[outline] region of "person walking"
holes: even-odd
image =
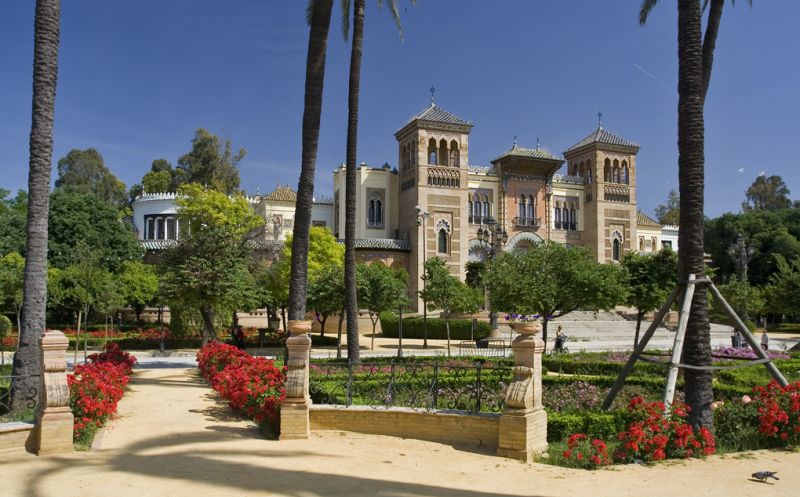
[[[766,328],[765,327],[761,337],[761,346],[764,351],[768,351],[769,347],[769,336],[768,336]]]

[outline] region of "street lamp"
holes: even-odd
[[[508,242],[508,235],[507,231],[497,224],[494,218],[490,217],[485,220],[487,227],[478,228],[477,235],[478,241],[486,247],[488,261],[492,261],[497,253],[502,249],[502,245]],[[489,312],[490,328],[493,333],[498,329],[497,314],[491,303],[491,295],[488,295],[489,299]]]
[[[422,248],[423,262],[422,268],[423,274],[422,278],[423,282],[423,292],[426,287],[426,279],[424,275],[427,251],[426,238],[426,225],[425,221],[430,217],[430,213],[422,209],[418,204],[415,208],[416,212],[416,226],[418,227],[422,226],[423,238],[423,244]],[[428,345],[427,340],[427,302],[423,296],[423,349],[427,349]]]

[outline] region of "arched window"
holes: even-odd
[[[621,182],[620,178],[620,174],[619,161],[615,159],[613,162],[612,170],[613,178],[613,182],[615,183],[619,183]]]
[[[610,159],[606,158],[604,162],[604,181],[607,182],[611,182],[612,180],[611,163]]]
[[[532,219],[535,217],[534,206],[534,198],[531,194],[528,199],[526,216],[528,219]]]
[[[582,162],[581,161],[579,168],[578,175],[581,177],[585,177],[586,173],[585,164]]]
[[[569,229],[575,231],[577,228],[576,210],[573,202],[570,206],[569,217],[570,215],[570,225]]]
[[[417,161],[417,144],[416,140],[415,140],[411,142],[411,166],[416,165]]]
[[[483,198],[483,204],[482,217],[487,218],[491,216],[491,209],[490,204],[488,200],[488,196],[484,195]]]
[[[474,206],[471,195],[468,195],[468,209],[469,221],[470,223],[474,223],[474,209],[473,211]]]
[[[431,138],[429,141],[428,152],[428,165],[437,165],[437,147],[435,139]]]
[[[622,165],[622,183],[627,184],[629,184],[630,179],[629,174],[630,174],[627,162],[623,160]]]
[[[451,166],[458,167],[460,166],[460,161],[458,145],[456,141],[452,140],[450,143],[450,158],[449,163]]]
[[[438,233],[437,253],[442,254],[448,254],[448,237],[447,232],[445,228],[441,228]]]
[[[587,167],[587,171],[586,182],[589,184],[593,183],[592,182],[592,172],[591,168]]]
[[[447,143],[445,139],[441,139],[439,145],[438,157],[439,159],[439,165],[448,166],[448,152]]]
[[[383,220],[382,197],[379,193],[372,193],[368,202],[368,228],[383,228]]]
[[[518,204],[518,217],[523,218],[525,218],[526,214],[526,199],[525,195],[520,195],[519,201]]]
[[[375,203],[376,207],[376,224],[378,224],[382,226],[383,222],[383,218],[382,201],[381,199],[377,199]]]
[[[375,220],[375,201],[371,199],[369,200],[368,217],[368,224],[370,225],[374,224]]]
[[[167,239],[173,240],[177,239],[176,228],[176,219],[173,217],[168,217],[166,223],[166,231]]]
[[[615,238],[612,242],[612,259],[615,261],[619,261],[620,259],[621,243],[619,239]]]
[[[556,205],[554,213],[555,227],[555,229],[561,229],[562,227],[562,211],[560,202],[557,202]]]
[[[165,221],[163,217],[159,217],[157,218],[156,219],[156,238],[159,239],[165,239]]]
[[[644,252],[645,247],[644,238],[645,237],[639,237],[639,250],[640,252]]]

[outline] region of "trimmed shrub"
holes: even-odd
[[[451,340],[470,340],[472,321],[463,319],[450,319],[449,323]],[[424,321],[422,317],[417,316],[403,319],[403,338],[424,338]],[[384,337],[399,338],[399,318],[393,313],[385,312],[380,314],[381,329]],[[445,320],[438,318],[427,318],[427,339],[447,339]],[[478,321],[475,327],[473,338],[479,340],[488,337],[490,333],[490,326],[487,322]]]
[[[598,438],[613,439],[626,428],[629,418],[628,413],[623,411],[591,411],[583,410],[574,412],[548,412],[547,427],[547,434],[548,442],[554,442],[562,440],[575,433],[581,433],[590,438]]]

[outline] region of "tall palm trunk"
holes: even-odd
[[[307,297],[308,254],[315,169],[319,135],[327,43],[332,7],[332,0],[314,0],[312,8],[306,71],[304,110],[302,129],[302,160],[298,189],[293,233],[288,310],[290,320],[303,320],[305,316]]]
[[[356,276],[355,241],[356,213],[356,173],[358,114],[360,83],[360,76],[363,40],[363,28],[365,12],[365,0],[354,0],[354,18],[349,83],[349,104],[346,159],[345,222],[345,294],[347,325],[347,339],[348,361],[352,363],[360,361],[359,342],[357,289]]]
[[[22,325],[19,331],[19,346],[13,362],[13,375],[21,375],[12,383],[11,400],[11,409],[18,412],[38,403],[38,397],[31,398],[30,393],[39,389],[39,378],[31,375],[41,375],[41,364],[39,338],[45,331],[46,323],[48,228],[48,208],[53,140],[53,129],[58,66],[58,56],[60,33],[60,0],[37,0],[35,14],[32,119],[29,147],[29,169],[26,256],[23,292]]]
[[[679,103],[678,113],[679,183],[680,192],[679,265],[680,279],[685,281],[689,274],[704,275],[704,119],[703,110],[706,87],[705,83],[702,44],[702,14],[699,0],[678,0],[678,41],[679,75],[678,81]],[[707,295],[704,286],[697,286],[691,306],[682,361],[688,364],[699,365],[711,365],[710,331],[707,308]],[[684,371],[686,401],[690,407],[690,422],[695,426],[713,427],[711,407],[713,400],[711,372],[688,369]]]

